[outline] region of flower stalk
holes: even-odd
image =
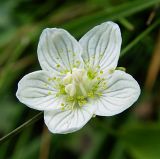
[[[25,122],[21,125],[6,135],[1,138],[0,139],[0,143],[2,143],[9,139],[10,138],[14,136],[20,132],[25,128],[32,124],[33,124],[41,118],[43,114],[42,112],[41,112],[37,114],[27,121]]]

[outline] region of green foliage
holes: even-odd
[[[62,27],[68,30],[78,39],[87,31],[94,26],[102,22],[110,20],[117,22],[120,26],[122,32],[123,42],[120,62],[119,66],[125,67],[129,73],[133,75],[140,84],[142,91],[142,98],[140,98],[138,103],[133,106],[133,108],[117,116],[105,118],[106,117],[96,117],[89,122],[83,129],[73,134],[61,135],[50,134],[52,139],[44,146],[50,147],[49,152],[48,159],[53,158],[58,158],[101,159],[159,159],[160,153],[160,127],[159,108],[160,104],[159,100],[160,88],[158,75],[156,75],[156,80],[153,88],[147,92],[145,82],[148,77],[148,70],[151,60],[154,55],[154,49],[156,44],[157,34],[159,30],[160,22],[159,6],[160,0],[97,0],[84,0],[79,2],[71,0],[67,1],[49,0],[45,1],[17,0],[8,0],[4,1],[0,1],[0,91],[0,136],[3,136],[32,117],[35,112],[27,108],[16,99],[15,94],[19,79],[27,73],[36,70],[40,69],[36,53],[39,36],[43,29],[49,27]],[[43,120],[36,122],[32,120],[29,127],[20,129],[20,133],[8,138],[6,142],[0,143],[0,159],[17,159],[40,158],[42,142],[42,140],[48,140],[44,137],[43,126]],[[152,14],[151,24],[147,25],[147,21]]]
[[[123,132],[121,137],[120,135],[121,140],[123,141],[126,148],[136,159],[159,159],[160,151],[159,153],[160,143],[160,124],[158,123],[152,124],[154,123],[142,123],[144,124],[130,125],[129,127],[125,128],[124,132]]]

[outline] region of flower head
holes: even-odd
[[[79,42],[66,31],[65,30],[56,28],[46,29],[42,32],[38,46],[38,57],[42,70],[33,72],[23,77],[18,84],[17,97],[21,102],[31,108],[44,111],[44,120],[49,130],[54,133],[61,133],[63,134],[73,132],[81,128],[90,120],[93,115],[106,116],[111,116],[120,113],[132,105],[136,101],[140,94],[140,88],[138,84],[131,75],[116,69],[120,53],[121,41],[121,34],[118,25],[112,22],[106,22],[93,28],[80,39]]]

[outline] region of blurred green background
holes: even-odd
[[[123,42],[121,56],[119,62],[119,66],[127,67],[127,72],[131,74],[137,80],[140,85],[142,90],[141,95],[137,102],[129,109],[119,115],[111,117],[95,117],[83,128],[79,131],[71,134],[63,135],[52,134],[48,131],[43,122],[43,118],[33,123],[16,135],[8,139],[4,142],[0,142],[0,159],[80,159],[160,159],[160,75],[159,77],[160,64],[160,0],[83,0],[79,1],[67,0],[0,0],[0,138],[37,114],[38,112],[27,107],[20,103],[15,96],[18,81],[27,73],[40,69],[36,53],[39,37],[43,29],[49,27],[61,27],[66,29],[78,39],[86,32],[94,26],[102,22],[111,20],[119,24],[122,34]]]

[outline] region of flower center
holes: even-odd
[[[64,77],[63,82],[65,86],[65,90],[68,95],[72,97],[83,96],[84,98],[87,97],[87,93],[88,93],[90,89],[89,85],[91,84],[92,86],[94,82],[93,80],[89,80],[88,75],[87,77],[87,72],[85,70],[81,69],[74,68],[72,71],[72,73],[66,73],[68,74]]]
[[[103,78],[100,77],[101,72],[97,72],[90,69],[85,70],[85,69],[74,68],[73,67],[72,72],[68,72],[64,78],[59,82],[59,91],[58,96],[61,95],[63,96],[64,102],[65,103],[61,103],[62,109],[72,109],[83,106],[84,105],[91,99],[89,98],[94,98],[100,96],[101,94],[102,87],[106,87],[106,84]]]

